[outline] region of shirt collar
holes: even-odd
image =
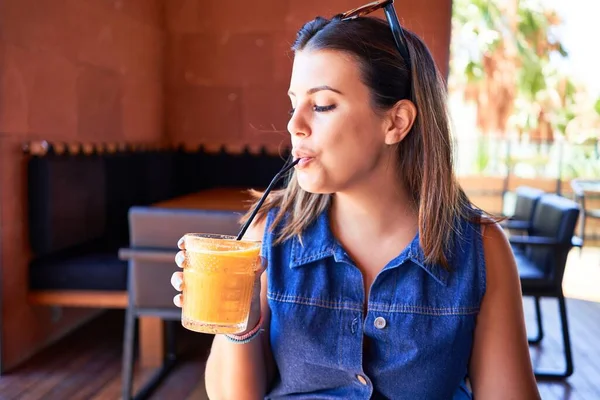
[[[327,208],[304,230],[301,241],[297,236],[291,238],[291,256],[290,269],[308,266],[317,261],[330,257],[334,257],[337,262],[351,262],[350,258],[333,236],[330,226],[328,214]],[[439,265],[426,262],[425,257],[419,242],[419,234],[417,234],[413,240],[398,256],[385,266],[385,270],[398,267],[406,261],[410,260],[424,270],[439,283],[446,286],[449,278],[449,272]]]
[[[290,267],[295,268],[305,266],[311,263],[334,255],[335,251],[338,246],[334,238],[329,225],[328,214],[327,210],[317,216],[317,217],[302,233],[301,239],[295,235],[292,239],[291,248],[291,260]]]

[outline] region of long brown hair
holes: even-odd
[[[402,183],[410,195],[418,212],[420,244],[427,262],[448,266],[447,251],[456,233],[457,219],[464,218],[481,222],[460,186],[453,171],[453,154],[445,85],[432,56],[423,41],[411,31],[405,30],[411,64],[409,68],[398,51],[388,25],[379,18],[365,17],[343,22],[339,15],[330,20],[318,17],[304,25],[300,30],[292,47],[293,52],[304,50],[336,50],[351,54],[358,62],[363,83],[370,88],[372,106],[379,111],[388,110],[402,99],[409,99],[415,104],[418,114],[411,131],[397,146],[397,159]],[[279,243],[295,236],[301,237],[302,232],[319,214],[327,209],[331,196],[324,194],[312,194],[301,189],[293,172],[285,188],[271,193],[257,216],[259,222],[271,208],[280,207],[271,227],[285,219],[285,223],[274,243]]]

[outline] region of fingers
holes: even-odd
[[[185,259],[185,255],[184,250],[177,252],[175,259],[176,264],[181,268],[184,268]]]
[[[185,244],[184,237],[179,239],[177,244],[178,248],[183,251],[180,251],[176,254],[175,261],[179,268],[183,268],[185,261],[185,256],[184,252],[185,248]],[[182,291],[183,283],[183,272],[176,272],[172,274],[171,281],[172,286],[178,291]],[[176,295],[173,299],[173,303],[178,307],[182,307],[182,293]]]
[[[178,307],[182,307],[182,294],[177,294],[173,299],[174,304]]]
[[[172,274],[171,281],[172,286],[178,291],[182,291],[183,283],[183,273],[181,272],[176,272]]]

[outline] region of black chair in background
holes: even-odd
[[[519,186],[515,192],[516,196],[515,205],[513,213],[507,220],[503,221],[502,226],[507,229],[514,230],[519,230],[523,231],[527,230],[531,227],[536,206],[541,196],[545,193],[543,190],[526,186]]]
[[[518,236],[510,235],[509,240],[512,245],[523,246],[523,251],[515,252],[515,258],[519,271],[523,295],[533,297],[535,302],[535,308],[538,331],[537,337],[530,340],[530,344],[540,343],[544,335],[540,305],[539,301],[541,297],[552,297],[558,300],[564,348],[565,362],[565,371],[561,373],[545,372],[536,371],[536,377],[550,379],[566,378],[573,373],[573,365],[565,299],[562,288],[562,282],[568,255],[572,247],[581,245],[581,241],[574,234],[580,209],[576,202],[554,194],[544,194],[539,200],[535,209],[532,222],[527,235]]]
[[[501,226],[511,234],[526,234],[532,225],[535,209],[540,198],[545,193],[543,190],[527,186],[519,186],[515,192],[516,196],[514,209],[512,214],[505,220],[501,222]],[[514,244],[511,246],[514,253],[525,250],[523,246]]]

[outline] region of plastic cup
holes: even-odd
[[[186,260],[183,271],[184,277],[182,313],[182,326],[193,331],[212,334],[235,333],[243,332],[247,327],[252,297],[257,273],[261,269],[260,250],[262,241],[237,240],[235,236],[195,233],[184,234]]]

